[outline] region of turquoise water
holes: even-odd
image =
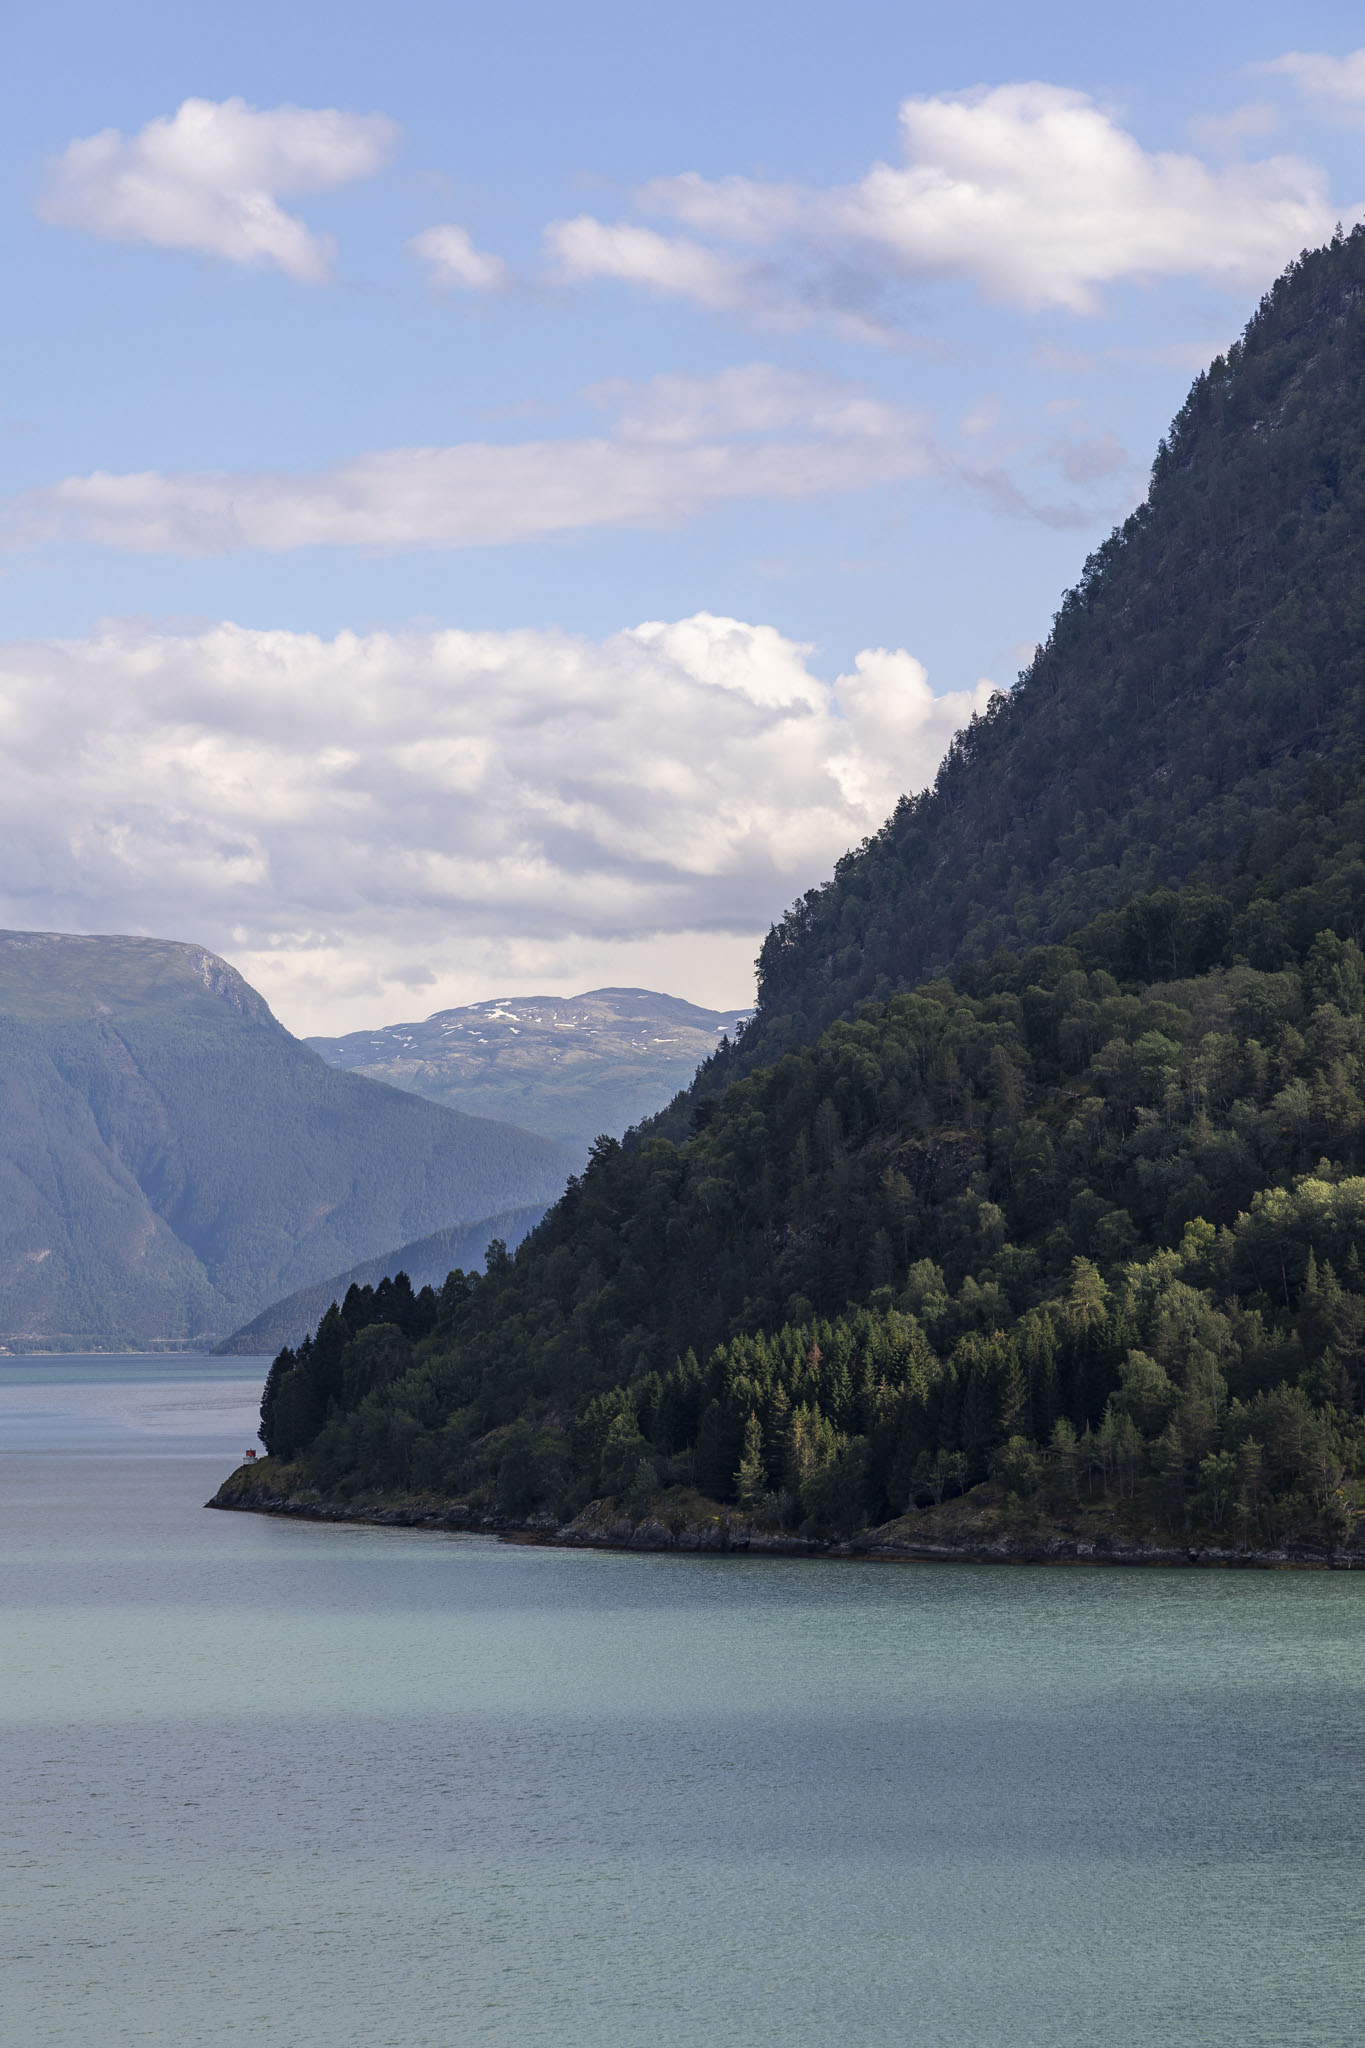
[[[320,1527],[201,1512],[201,1503],[252,1437],[259,1365],[104,1359],[0,1363],[0,1772],[0,2035],[6,2043],[418,2048],[894,2044],[923,2048],[1249,2048],[1355,2042],[1365,1990],[1362,1907],[1365,1580],[1350,1575],[1068,1571],[572,1553],[427,1533]]]

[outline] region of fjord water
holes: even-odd
[[[1359,1874],[1365,1849],[1365,1582],[1355,1576],[945,1567],[578,1553],[427,1533],[309,1525],[203,1511],[202,1503],[251,1438],[260,1372],[251,1361],[99,1360],[0,1364],[0,1704],[4,1810],[0,1855],[0,2037],[41,2047],[289,2042],[296,2048],[552,2043],[579,2048],[897,2043],[936,2048],[1042,2048],[1079,2043],[1326,2048],[1356,2038],[1363,1985]]]

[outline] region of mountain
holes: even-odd
[[[545,1204],[520,1208],[440,1230],[390,1252],[367,1259],[326,1280],[309,1285],[272,1304],[214,1347],[215,1356],[261,1356],[301,1342],[317,1325],[333,1302],[341,1303],[352,1289],[372,1288],[405,1274],[414,1292],[440,1288],[453,1268],[481,1271],[491,1242],[513,1251],[545,1215]]]
[[[1261,304],[1240,343],[1200,377],[1158,452],[1147,500],[1089,562],[1028,672],[957,740],[937,780],[786,917],[764,945],[755,1019],[667,1112],[620,1144],[606,1142],[515,1256],[449,1280],[400,1331],[358,1301],[273,1367],[262,1415],[271,1466],[327,1501],[433,1499],[569,1517],[600,1497],[657,1532],[735,1513],[779,1534],[826,1541],[882,1523],[933,1552],[1021,1541],[1051,1555],[1195,1546],[1247,1555],[1359,1556],[1365,1535],[1365,313],[1365,229],[1295,263]]]
[[[755,1018],[703,1084],[713,1090],[892,990],[988,960],[995,949],[1051,943],[1144,894],[1201,882],[1241,917],[1240,945],[1258,965],[1278,958],[1284,924],[1302,925],[1299,893],[1313,881],[1342,909],[1342,858],[1335,828],[1342,776],[1355,785],[1365,723],[1360,687],[1365,420],[1359,397],[1365,250],[1356,236],[1306,257],[1263,301],[1243,340],[1199,376],[1157,453],[1147,500],[1089,559],[1030,668],[956,739],[931,789],[901,801],[885,827],[791,909],[763,944]],[[1134,972],[1179,972],[1208,958],[1195,928],[1134,933],[1126,965]],[[1308,841],[1287,861],[1272,821],[1287,808],[1306,808]]]
[[[5,932],[0,940],[0,1342],[10,1348],[85,1348],[104,1343],[197,1342],[233,1329],[265,1303],[375,1252],[453,1222],[554,1199],[573,1161],[567,1151],[526,1131],[456,1113],[359,1076],[337,1073],[278,1024],[263,1001],[228,964],[200,947],[146,939]]]
[[[509,997],[436,1013],[425,1020],[331,1039],[315,1037],[307,1042],[332,1066],[370,1076],[473,1114],[501,1118],[537,1130],[585,1154],[598,1134],[621,1135],[690,1084],[699,1064],[711,1057],[721,1038],[737,1034],[748,1011],[711,1011],[677,998],[637,989],[605,988],[574,997]]]

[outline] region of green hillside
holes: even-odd
[[[724,1036],[735,1036],[748,1013],[709,1011],[678,998],[637,989],[605,988],[572,997],[509,997],[436,1013],[424,1021],[308,1041],[330,1064],[402,1087],[471,1114],[501,1118],[541,1132],[586,1156],[593,1139],[604,1133],[615,1136],[659,1110],[679,1089],[685,1089]]]
[[[459,1114],[330,1067],[278,1025],[262,999],[227,964],[200,948],[144,939],[3,932],[0,936],[0,1342],[12,1348],[203,1340],[234,1328],[265,1303],[384,1248],[457,1221],[552,1199],[562,1186],[570,1155],[531,1133]]]
[[[273,1371],[264,1412],[267,1444],[331,1500],[407,1491],[568,1514],[605,1495],[630,1515],[682,1516],[700,1497],[818,1537],[904,1517],[932,1528],[964,1492],[978,1517],[1053,1526],[1086,1514],[1127,1532],[1196,1532],[1247,1547],[1354,1542],[1365,1514],[1365,477],[1365,232],[1296,263],[1263,303],[1241,343],[1199,380],[1157,457],[1148,501],[1090,562],[1029,673],[955,744],[938,781],[787,918],[764,945],[757,1019],[665,1116],[620,1145],[606,1143],[516,1256],[450,1281],[402,1331],[374,1324],[360,1299]]]
[[[1057,941],[1137,895],[1192,882],[1208,885],[1240,920],[1238,944],[1257,965],[1272,965],[1321,913],[1312,883],[1340,917],[1360,898],[1358,843],[1337,828],[1342,793],[1358,782],[1365,722],[1360,683],[1365,624],[1365,407],[1361,391],[1365,238],[1359,234],[1306,256],[1268,294],[1242,340],[1198,378],[1157,453],[1148,499],[1088,561],[1030,669],[956,740],[930,790],[901,802],[881,833],[839,862],[833,879],[798,902],[763,944],[755,1021],[707,1079],[715,1088],[871,999],[1010,948]],[[1186,972],[1210,956],[1195,933],[1158,925],[1133,937],[1132,974]],[[1284,808],[1303,811],[1290,859]]]

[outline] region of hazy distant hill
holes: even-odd
[[[499,999],[436,1013],[424,1021],[308,1041],[331,1065],[379,1079],[470,1113],[507,1119],[577,1147],[582,1153],[601,1132],[615,1135],[661,1108],[677,1091],[689,1085],[699,1063],[713,1054],[723,1035],[734,1035],[749,1012],[707,1010],[678,998],[637,989],[604,988],[571,998],[535,996]]]
[[[376,1286],[382,1279],[406,1272],[416,1293],[426,1286],[439,1290],[453,1268],[481,1272],[490,1241],[499,1240],[512,1252],[544,1216],[545,1205],[520,1208],[440,1230],[412,1243],[361,1262],[328,1279],[300,1289],[269,1306],[214,1348],[216,1356],[272,1355],[282,1347],[297,1345],[317,1324],[333,1301],[342,1302],[351,1286]]]
[[[278,1296],[436,1229],[552,1199],[562,1187],[572,1156],[543,1137],[447,1109],[330,1066],[288,1033],[233,968],[199,947],[145,939],[0,932],[0,1345],[21,1346],[191,1340],[222,1335]]]

